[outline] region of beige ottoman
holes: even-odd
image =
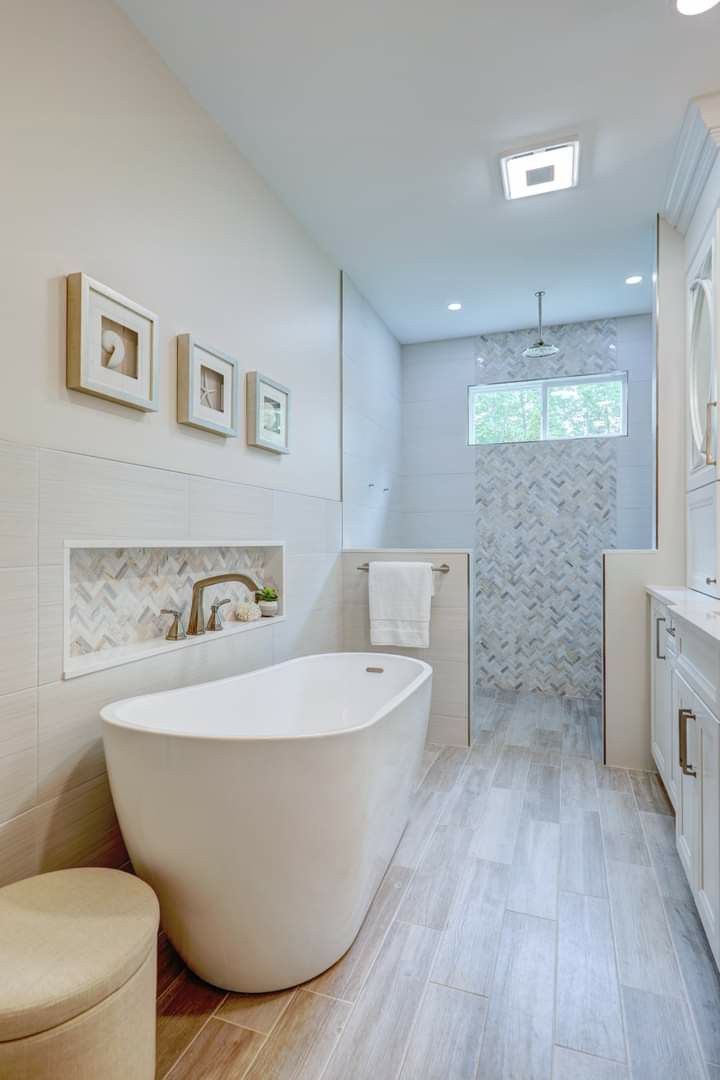
[[[0,889],[0,1078],[7,1080],[151,1080],[155,1074],[155,1034],[156,946],[159,917],[158,903],[152,890],[140,880],[121,871],[84,867],[40,875]]]

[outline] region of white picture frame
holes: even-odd
[[[239,433],[239,397],[240,369],[238,361],[217,349],[201,344],[191,334],[178,335],[177,344],[177,418],[179,423],[216,434],[228,438],[237,437]]]
[[[155,314],[82,272],[67,276],[67,335],[66,384],[68,388],[146,412],[157,411],[159,405],[158,368],[158,319]]]
[[[289,439],[290,413],[290,389],[257,372],[248,372],[246,377],[247,385],[246,399],[247,403],[247,444],[278,454],[286,454],[290,452]]]

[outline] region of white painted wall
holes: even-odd
[[[398,526],[397,501],[397,476],[400,464],[402,395],[401,349],[397,341],[348,276],[344,273],[342,294],[343,420],[343,521],[344,543],[345,547],[376,547],[391,546]]]
[[[0,127],[3,131],[2,230],[4,257],[0,266],[0,317],[3,328],[3,391],[0,397],[0,435],[7,439],[333,499],[340,498],[340,455],[338,272],[219,129],[168,70],[149,44],[109,0],[28,0],[5,11],[0,46]],[[160,412],[148,416],[65,389],[65,274],[82,270],[156,312],[160,319]],[[185,332],[238,358],[243,370],[261,370],[292,389],[292,455],[282,458],[175,423],[175,335]]]
[[[3,329],[3,387],[0,396],[0,609],[0,883],[43,870],[87,863],[116,865],[123,860],[102,754],[98,710],[103,703],[124,696],[248,670],[303,653],[341,648],[339,274],[110,0],[28,0],[5,12],[0,40],[0,122],[3,132],[2,262],[0,266],[0,317]],[[62,540],[129,538],[276,539],[288,542],[287,622],[68,682],[62,682]],[[81,269],[160,314],[160,412],[150,416],[65,390],[65,274]],[[260,369],[292,389],[292,453],[282,458],[175,423],[175,335],[185,331],[237,357],[244,370]]]

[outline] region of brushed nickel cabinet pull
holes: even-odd
[[[709,578],[711,577],[706,577],[705,581],[706,585],[717,584],[717,577]]]
[[[665,660],[666,656],[660,652],[660,623],[665,623],[666,621],[665,617],[656,617],[656,658],[660,660]]]
[[[718,407],[718,401],[709,401],[706,406],[706,422],[705,445],[704,451],[706,459],[706,465],[711,466],[716,465],[717,462],[712,453],[712,409]]]
[[[691,717],[694,721],[696,717],[692,710],[685,708],[681,708],[678,713],[679,731],[679,764],[684,774],[693,777],[697,775],[694,767],[688,764],[687,759],[687,722]]]

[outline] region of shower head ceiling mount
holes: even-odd
[[[558,347],[551,344],[546,343],[543,338],[543,303],[544,291],[538,291],[535,293],[538,303],[538,336],[536,342],[523,351],[523,356],[527,358],[543,358],[557,355],[559,351]]]

